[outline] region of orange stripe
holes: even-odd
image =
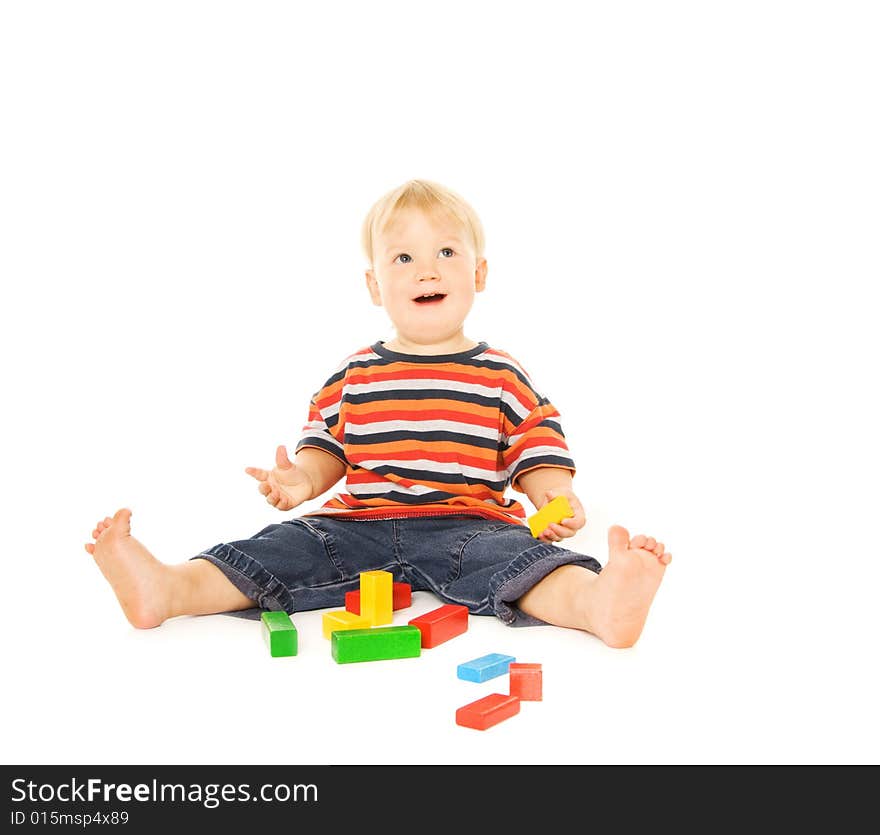
[[[344,407],[346,416],[354,415],[359,416],[373,414],[378,405],[385,410],[395,410],[405,413],[413,412],[418,413],[435,410],[451,410],[469,415],[477,415],[483,418],[492,417],[492,424],[499,424],[498,410],[495,405],[484,405],[445,398],[424,398],[416,400],[412,400],[397,398],[360,403],[345,402]]]
[[[369,413],[369,420],[352,420],[353,415],[346,410],[346,423],[365,426],[375,422],[400,420],[407,421],[446,420],[492,428],[498,426],[497,415],[493,417],[485,417],[469,412],[450,409],[433,409],[413,408],[412,410],[390,409]],[[356,415],[362,418],[368,415]]]
[[[321,515],[324,510],[339,510],[341,515],[348,517],[367,516],[379,516],[398,517],[453,514],[465,514],[511,522],[515,524],[521,523],[525,518],[525,511],[518,502],[504,509],[478,501],[470,502],[455,500],[449,503],[438,503],[419,505],[381,505],[374,501],[358,502],[354,497],[344,494],[347,500],[357,504],[350,505],[334,499],[327,502],[319,509],[303,515]]]
[[[484,468],[493,469],[505,469],[497,465],[500,459],[496,450],[482,450],[482,448],[468,445],[443,442],[443,447],[439,448],[434,445],[442,442],[421,442],[416,439],[382,444],[346,444],[345,449],[347,459],[352,462],[375,459],[390,460],[409,453],[410,460],[414,457],[442,462],[459,461]]]
[[[404,487],[413,487],[416,483],[392,474],[386,479],[366,471],[357,471],[348,475],[346,479],[346,485],[366,486],[371,485],[387,485],[391,483],[398,484]],[[491,498],[500,501],[503,494],[480,484],[468,484],[466,493],[459,494],[457,498],[487,499]],[[441,492],[455,492],[455,489],[461,489],[463,485],[452,485],[442,482],[425,479],[420,479],[416,484]]]
[[[461,366],[456,363],[449,363],[442,366],[431,365],[430,370],[410,365],[397,364],[389,366],[377,366],[350,370],[346,381],[351,384],[364,384],[402,380],[421,380],[425,381],[436,380],[451,381],[497,388],[500,381],[510,376],[510,372],[496,372],[490,369],[472,369],[467,366]]]
[[[481,457],[474,455],[467,455],[460,452],[448,452],[444,453],[419,447],[411,449],[401,449],[378,457],[378,459],[407,461],[420,460],[426,460],[437,463],[457,463],[462,465],[495,471],[502,471],[506,468],[496,455]],[[359,464],[363,461],[377,458],[376,451],[371,448],[364,452],[357,454],[349,454],[348,459],[351,464]]]
[[[525,450],[539,446],[549,446],[554,447],[567,454],[568,452],[567,447],[557,436],[553,435],[548,437],[527,437],[509,448],[504,455],[504,459],[510,467],[510,462],[519,458]]]

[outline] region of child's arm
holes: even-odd
[[[317,498],[334,486],[346,473],[346,465],[337,457],[316,447],[303,447],[296,454],[294,459],[297,467],[308,472],[312,485],[312,493],[308,499]]]
[[[545,540],[554,540],[573,536],[584,525],[586,520],[583,508],[572,487],[573,482],[570,470],[560,467],[540,466],[523,473],[517,478],[515,488],[525,493],[537,510],[556,496],[565,495],[575,515],[565,519],[558,523],[549,525],[537,538]]]
[[[338,482],[344,476],[346,468],[340,459],[329,453],[314,447],[304,447],[295,454],[295,463],[289,460],[286,449],[283,445],[276,448],[276,466],[270,471],[249,466],[245,471],[260,482],[259,489],[270,504],[282,511],[289,510],[308,500],[318,497]]]

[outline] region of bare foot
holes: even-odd
[[[639,534],[631,539],[627,530],[619,525],[610,526],[608,534],[609,558],[596,579],[594,609],[591,619],[594,633],[608,645],[615,648],[633,647],[641,634],[652,602],[672,556],[664,551],[664,545],[653,538]]]
[[[112,587],[127,619],[137,628],[147,629],[159,626],[170,614],[170,591],[167,579],[167,567],[160,562],[136,539],[131,536],[130,527],[131,511],[124,508],[117,511],[115,515],[98,522],[92,534],[95,542],[85,544],[85,550],[92,555],[99,568]]]

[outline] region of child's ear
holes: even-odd
[[[372,270],[373,269],[365,270],[365,276],[367,288],[373,303],[378,306],[382,306],[382,301],[377,280],[376,280]]]
[[[485,258],[481,258],[477,264],[475,275],[475,292],[481,292],[485,289],[488,266]]]

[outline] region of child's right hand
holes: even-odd
[[[313,491],[312,481],[308,474],[289,460],[285,446],[281,445],[276,448],[276,466],[270,471],[253,467],[245,467],[245,472],[259,481],[259,490],[266,498],[267,502],[282,511],[290,510],[311,498]]]

